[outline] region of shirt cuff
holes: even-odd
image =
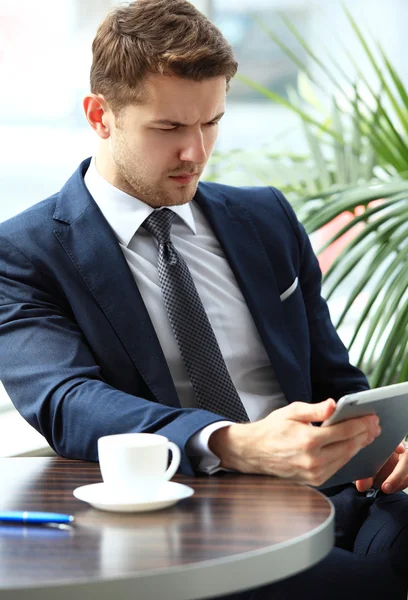
[[[213,453],[209,448],[208,444],[210,436],[217,430],[230,425],[234,424],[234,422],[224,421],[218,421],[205,427],[192,436],[189,441],[186,448],[188,456],[193,456],[199,458],[197,469],[205,473],[211,475],[220,471],[228,471],[230,470],[220,467],[220,458]]]

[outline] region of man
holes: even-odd
[[[0,226],[0,349],[0,376],[16,407],[61,456],[97,460],[97,439],[103,435],[131,431],[162,433],[182,449],[182,473],[215,472],[225,469],[282,476],[305,484],[320,485],[381,432],[376,416],[363,417],[327,428],[310,427],[311,423],[326,420],[343,394],[368,388],[364,375],[349,364],[347,353],[334,330],[320,292],[320,270],[306,235],[282,193],[272,188],[241,189],[197,182],[215,144],[229,82],[238,68],[228,43],[211,23],[186,0],[142,0],[115,9],[101,25],[94,40],[90,93],[84,100],[85,116],[101,142],[93,159],[84,161],[60,192]],[[405,495],[397,492],[407,485],[408,459],[401,445],[379,475],[375,484],[382,485],[381,497],[374,501],[363,493],[374,483],[371,479],[330,491],[338,511],[339,545],[327,559],[306,573],[255,592],[251,598],[294,597],[298,586],[316,599],[354,593],[356,578],[370,598],[382,587],[393,598],[405,596],[406,574],[399,560],[407,524]],[[386,526],[387,536],[378,535]]]

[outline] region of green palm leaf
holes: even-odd
[[[296,114],[302,126],[308,149],[304,156],[284,154],[264,150],[257,154],[229,153],[218,156],[218,175],[245,174],[248,181],[280,187],[288,197],[308,232],[314,235],[343,214],[348,214],[348,222],[340,226],[318,247],[318,255],[335,243],[342,243],[343,247],[324,275],[324,294],[331,300],[342,290],[342,308],[334,321],[336,326],[353,323],[348,346],[356,354],[357,364],[365,370],[373,387],[408,379],[408,92],[401,78],[383,48],[365,35],[348,8],[344,6],[345,14],[376,79],[361,70],[357,61],[343,44],[343,50],[354,70],[354,76],[327,52],[322,60],[287,17],[282,17],[287,28],[309,60],[302,60],[275,34],[262,24],[262,28],[273,43],[278,45],[302,73],[299,79],[298,91],[288,90],[287,98],[275,93],[240,73],[239,78],[258,93]],[[323,85],[324,78],[314,73],[323,73],[330,85]],[[322,93],[326,103],[325,109],[317,92]]]

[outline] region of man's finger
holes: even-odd
[[[373,488],[374,478],[372,477],[368,478],[362,479],[355,481],[356,489],[360,492],[365,492],[371,488],[372,486]]]
[[[366,445],[367,441],[367,435],[364,433],[356,436],[351,439],[328,445],[322,448],[321,449],[319,454],[325,466],[326,480],[335,473],[355,455],[360,449]]]
[[[379,425],[379,418],[375,415],[367,415],[365,416],[351,419],[326,427],[319,428],[316,434],[321,446],[323,446],[349,440],[359,435],[364,434],[373,441],[381,432]],[[367,441],[369,444],[369,439]]]
[[[382,491],[389,494],[399,490],[404,489],[405,483],[408,473],[408,461],[407,456],[401,456],[398,463],[390,475],[384,481],[381,487]]]
[[[294,402],[288,406],[288,411],[291,418],[297,421],[307,423],[318,422],[322,422],[327,419],[334,411],[336,407],[336,401],[330,398],[322,402],[315,404],[310,404],[303,402]]]

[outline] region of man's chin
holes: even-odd
[[[183,205],[189,203],[194,197],[196,193],[198,182],[193,182],[193,183],[181,189],[176,190],[172,190],[171,193],[163,194],[163,198],[162,202],[159,206],[172,206]]]

